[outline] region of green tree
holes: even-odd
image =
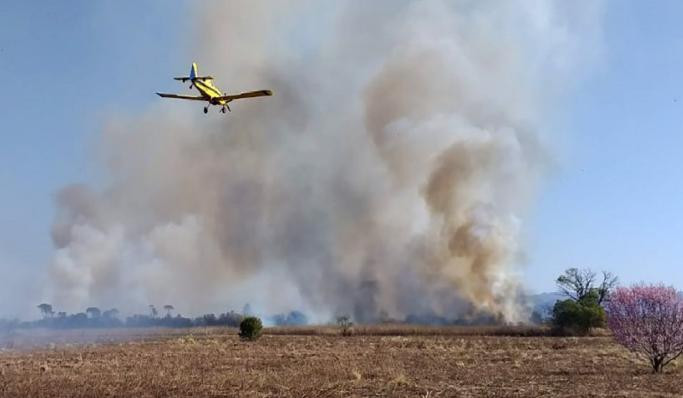
[[[336,320],[337,324],[340,329],[343,336],[350,336],[351,334],[351,330],[353,326],[353,323],[348,315],[340,315],[342,316],[338,316]]]
[[[593,292],[597,295],[597,303],[601,305],[604,301],[608,299],[610,292],[614,289],[619,279],[611,273],[606,271],[602,271],[602,280],[598,285],[598,278],[596,273],[586,268],[582,269],[574,268],[570,268],[557,278],[556,283],[561,293],[575,301],[580,301],[589,294]]]
[[[262,328],[262,324],[261,320],[257,317],[253,316],[249,316],[244,318],[240,324],[240,330],[239,335],[241,339],[248,340],[255,340],[259,338],[261,334]]]
[[[95,307],[88,307],[86,310],[86,314],[87,314],[91,317],[89,318],[95,319],[99,318],[101,316],[101,312],[99,308]]]
[[[165,306],[164,304],[164,309],[167,313],[166,316],[170,318],[171,317],[171,313],[174,309],[173,305],[167,304]]]
[[[54,313],[53,310],[52,305],[45,303],[43,303],[37,306],[44,318],[52,317]]]
[[[581,299],[577,300],[569,299],[557,301],[553,308],[552,324],[555,332],[561,334],[586,335],[590,332],[592,328],[605,326],[606,317],[605,312],[599,303],[600,299],[600,295],[596,288],[585,294]]]

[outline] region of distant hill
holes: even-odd
[[[557,292],[545,292],[543,293],[528,295],[527,298],[533,310],[534,311],[541,315],[542,318],[546,318],[550,317],[552,309],[554,305],[557,300],[561,300],[567,297]]]
[[[564,295],[556,292],[545,292],[543,293],[535,294],[527,296],[529,300],[534,306],[550,305],[550,306],[554,305],[556,301],[566,298]]]

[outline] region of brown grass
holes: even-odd
[[[397,324],[382,324],[380,325],[356,325],[351,328],[352,335],[369,336],[505,336],[518,337],[547,336],[551,334],[549,328],[533,326],[432,326]],[[275,327],[266,329],[264,333],[274,335],[340,335],[340,329],[335,326],[305,326],[301,327]]]
[[[329,396],[394,396],[531,397],[542,396],[563,397],[594,396],[615,397],[680,396],[683,391],[683,374],[674,364],[662,375],[652,375],[644,362],[638,360],[605,336],[580,338],[528,337],[521,333],[489,329],[403,327],[387,325],[374,327],[355,328],[355,335],[348,337],[337,336],[332,327],[271,329],[257,342],[241,342],[234,329],[214,328],[182,330],[88,331],[57,333],[51,336],[56,343],[49,343],[44,336],[18,335],[5,339],[4,348],[12,340],[14,348],[0,350],[0,396],[62,396],[67,397],[108,396],[258,396],[324,397]],[[499,335],[485,335],[484,331]]]

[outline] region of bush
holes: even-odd
[[[555,333],[565,335],[586,335],[590,332],[592,328],[604,326],[606,317],[604,309],[598,304],[599,298],[597,292],[591,292],[584,297],[577,301],[571,299],[563,300],[558,300],[553,307],[552,325]]]
[[[255,340],[259,338],[261,334],[262,328],[262,322],[258,317],[250,316],[245,318],[244,318],[240,324],[240,330],[239,334],[240,338],[247,340]]]
[[[353,323],[348,315],[337,316],[337,324],[340,329],[343,336],[350,336],[352,332]]]

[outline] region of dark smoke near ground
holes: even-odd
[[[598,34],[599,7],[594,3],[489,1],[265,2],[248,1],[209,5],[199,11],[194,43],[201,43],[194,57],[202,71],[215,75],[219,86],[228,92],[267,88],[274,90],[274,97],[236,103],[227,118],[214,112],[205,117],[197,104],[162,102],[140,115],[112,118],[103,129],[98,153],[108,175],[94,187],[66,186],[57,196],[58,216],[52,231],[56,250],[50,269],[51,283],[44,299],[68,310],[88,304],[125,309],[144,308],[150,302],[175,302],[186,313],[252,304],[257,311],[273,313],[299,308],[321,321],[345,312],[362,322],[388,316],[395,319],[441,317],[452,319],[484,316],[515,323],[528,317],[519,280],[520,228],[548,159],[543,143],[549,139],[538,131],[545,113],[591,51],[581,52]],[[170,65],[166,73],[172,76],[187,65]]]

